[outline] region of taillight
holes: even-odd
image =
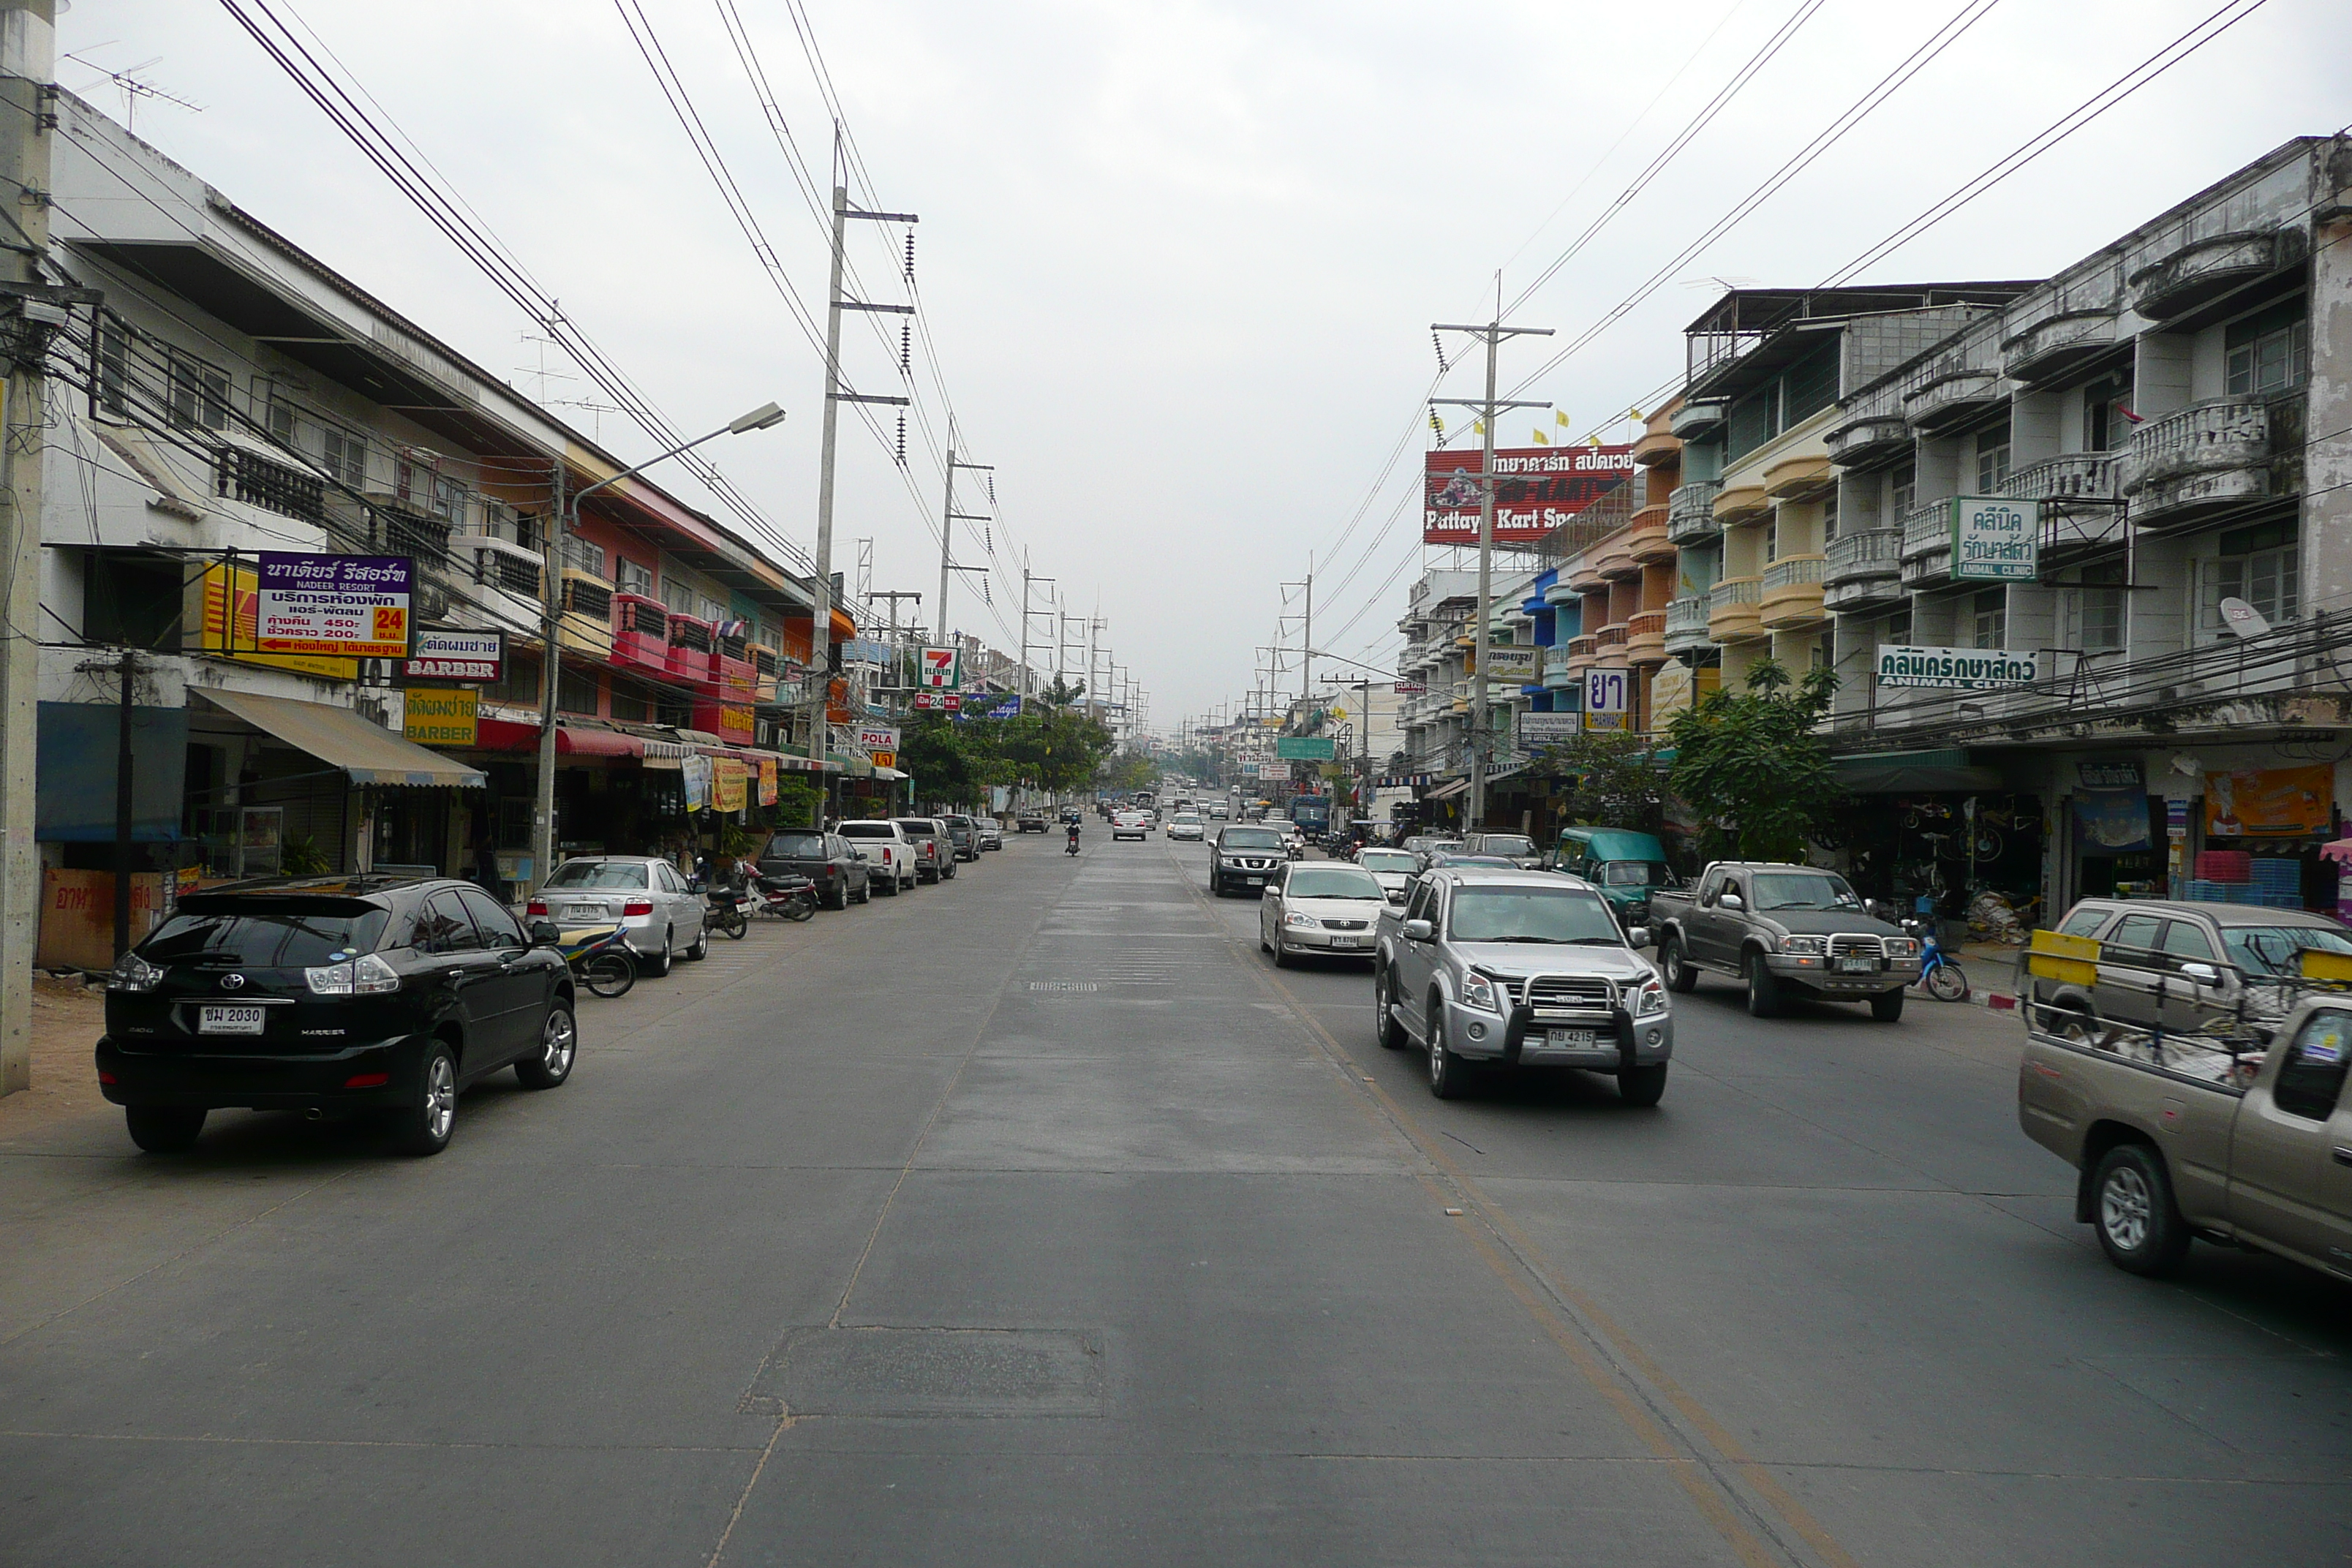
[[[527,903],[527,914],[530,916],[546,916],[549,912],[547,902],[543,898],[534,898]]]
[[[347,1079],[344,1088],[350,1089],[373,1089],[387,1086],[391,1076],[386,1072],[372,1073],[354,1075]]]
[[[101,1085],[117,1085],[119,1080],[112,1073],[102,1070],[99,1072],[99,1079]]]
[[[653,912],[654,907],[650,900],[626,900],[623,906],[624,918],[631,917],[648,916]]]

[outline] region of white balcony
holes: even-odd
[[[1713,514],[1713,502],[1722,485],[1719,479],[1689,480],[1669,493],[1666,537],[1678,548],[1706,542],[1719,537],[1721,530]]]
[[[2262,500],[2269,495],[2270,425],[2268,405],[2252,398],[2228,397],[2203,402],[2147,422],[2134,432],[2121,482],[2133,525],[2165,529],[2205,521]]]
[[[1838,614],[1879,606],[1900,600],[1900,555],[1903,534],[1900,529],[1874,529],[1843,534],[1831,541],[1824,551],[1824,610]]]
[[[1708,631],[1709,595],[1703,593],[1674,599],[1666,607],[1664,631],[1664,645],[1669,654],[1694,651],[1712,646]]]

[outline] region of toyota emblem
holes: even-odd
[[[242,973],[233,973],[222,977],[221,985],[224,990],[240,990],[246,984],[246,978]]]

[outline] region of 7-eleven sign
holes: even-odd
[[[919,686],[928,689],[951,690],[961,689],[961,647],[926,647],[920,649]]]

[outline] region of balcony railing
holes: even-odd
[[[2114,453],[2085,453],[2067,454],[2036,463],[2012,472],[2000,493],[2019,500],[2113,500],[2116,495],[2116,458]]]
[[[1823,580],[1824,556],[1816,554],[1786,556],[1767,566],[1762,576],[1762,588],[1766,592],[1799,584],[1818,584]]]
[[[1667,531],[1669,539],[1678,546],[1704,542],[1717,537],[1721,532],[1712,511],[1714,498],[1722,487],[1719,479],[1687,481],[1671,492],[1668,502]]]
[[[1572,639],[1570,644],[1559,644],[1545,649],[1542,664],[1542,670],[1545,675],[1563,674],[1569,672],[1570,660],[1574,651]]]
[[[1671,602],[1664,612],[1664,630],[1668,637],[1692,633],[1703,635],[1706,630],[1710,601],[1709,595],[1704,593],[1676,598]]]
[[[2148,421],[2134,432],[2121,482],[2134,522],[2165,527],[2263,498],[2268,492],[2267,465],[2271,448],[2270,411],[2265,403],[2242,396],[2205,401]]]
[[[1858,578],[1893,576],[1897,573],[1903,535],[1901,529],[1873,529],[1843,534],[1830,541],[1824,551],[1823,581],[1833,583]]]
[[[1951,506],[1948,500],[1916,505],[1904,513],[1900,555],[1903,561],[1907,562],[1938,549],[1948,550],[1951,531]]]
[[[1727,578],[1715,585],[1709,592],[1707,598],[1710,615],[1727,606],[1759,604],[1760,597],[1761,581],[1759,577]]]
[[[1628,626],[1625,623],[1601,627],[1593,639],[1596,653],[1623,647],[1627,643]]]

